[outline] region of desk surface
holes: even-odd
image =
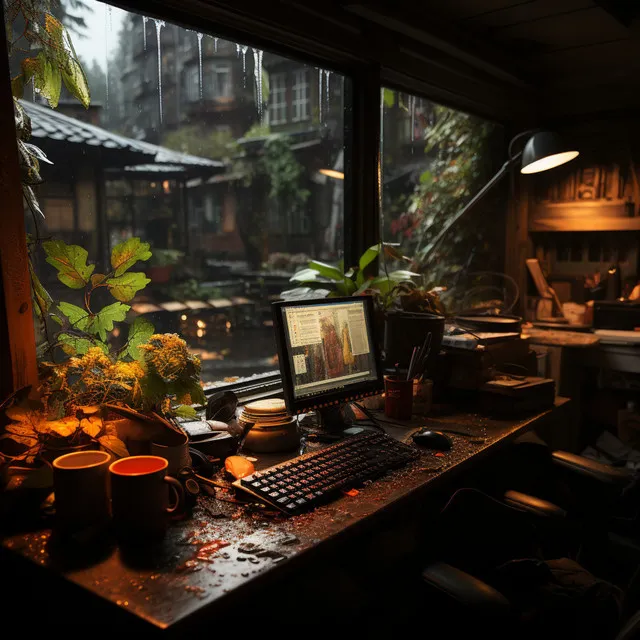
[[[365,528],[418,492],[432,488],[513,438],[552,419],[563,420],[560,413],[568,400],[558,398],[555,408],[527,418],[497,420],[466,413],[459,413],[419,419],[400,427],[385,424],[388,434],[407,442],[416,428],[427,425],[432,428],[469,430],[484,439],[484,443],[472,444],[467,437],[451,434],[455,447],[443,457],[435,457],[434,452],[425,449],[419,460],[366,486],[355,497],[344,496],[307,514],[289,518],[250,510],[235,503],[209,497],[201,498],[192,518],[173,525],[159,548],[152,550],[147,548],[131,553],[131,558],[117,547],[106,545],[99,559],[83,559],[78,545],[71,556],[59,551],[49,530],[9,537],[2,541],[3,547],[57,574],[161,629],[176,629],[198,614],[213,615],[274,577],[286,567],[292,568],[315,550]],[[260,456],[258,468],[269,466],[287,457]],[[226,500],[233,500],[233,494],[222,491],[217,494]]]

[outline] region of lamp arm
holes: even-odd
[[[532,129],[523,131],[514,136],[511,140],[508,147],[508,157],[511,159],[513,156],[513,146],[515,142],[522,138],[526,136],[530,136],[541,131],[538,127],[537,129]]]
[[[522,153],[518,152],[515,156],[511,156],[503,165],[499,170],[458,213],[445,224],[435,239],[428,248],[423,259],[424,262],[436,249],[442,240],[453,226],[472,209],[496,186],[507,173],[511,167],[520,159]]]

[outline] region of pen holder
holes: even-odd
[[[407,380],[394,375],[389,375],[384,377],[385,389],[385,415],[390,418],[401,420],[408,420],[412,417],[413,401],[413,380]]]
[[[414,379],[413,384],[413,413],[416,415],[426,415],[431,412],[432,402],[432,394],[433,384],[432,380],[422,380]]]

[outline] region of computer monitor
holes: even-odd
[[[341,428],[345,426],[342,414],[339,410],[341,404],[379,393],[383,391],[383,375],[373,328],[373,299],[369,296],[352,297],[280,302],[272,304],[280,368],[283,380],[284,396],[288,411],[293,414],[316,411],[324,428]]]

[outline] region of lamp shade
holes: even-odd
[[[544,171],[568,162],[578,156],[579,152],[563,142],[554,132],[543,131],[534,134],[527,142],[522,153],[522,164],[521,173],[526,174],[530,174]]]

